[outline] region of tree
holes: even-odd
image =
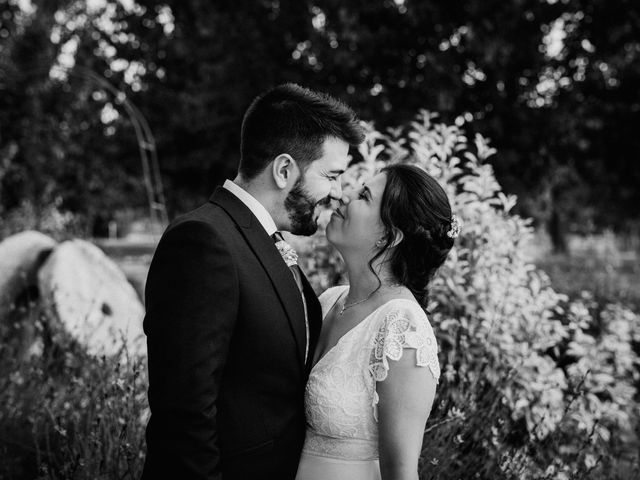
[[[34,219],[24,219],[26,223],[41,229],[51,208],[78,215],[78,227],[82,233],[90,233],[93,219],[125,205],[128,199],[138,197],[143,201],[135,138],[124,117],[114,116],[114,100],[101,86],[73,65],[86,59],[99,64],[92,51],[98,46],[94,30],[81,22],[92,22],[90,17],[80,15],[69,23],[68,19],[78,12],[79,2],[42,2],[34,5],[35,13],[24,12],[10,3],[2,2],[3,17],[8,22],[1,27],[9,33],[0,58],[2,74],[2,102],[0,121],[2,134],[3,174],[0,180],[0,192],[4,210],[33,214]],[[123,127],[116,130],[114,123]]]
[[[3,50],[3,71],[19,75],[26,67],[14,54],[21,44],[30,59],[36,50],[50,65],[70,42],[75,42],[74,64],[103,76],[140,108],[156,136],[171,213],[183,211],[204,199],[215,185],[236,174],[239,152],[239,133],[243,113],[255,96],[272,85],[291,80],[333,94],[353,106],[364,119],[375,121],[379,128],[406,123],[420,107],[439,112],[445,122],[469,125],[472,131],[488,135],[501,153],[494,161],[497,175],[506,190],[520,195],[519,211],[547,226],[561,249],[565,230],[587,230],[604,226],[622,227],[632,218],[638,221],[640,167],[637,162],[640,102],[638,98],[640,6],[628,0],[621,1],[624,8],[603,0],[534,0],[437,3],[400,0],[209,2],[194,0],[155,2],[140,0],[125,7],[117,0],[109,0],[90,8],[81,1],[34,2],[37,10],[20,25],[11,14],[7,22],[9,48]],[[105,125],[94,125],[71,142],[82,150],[107,144],[112,151],[97,147],[90,154],[109,166],[106,176],[119,171],[124,177],[104,182],[116,190],[123,181],[128,192],[138,194],[139,183],[124,181],[130,176],[141,177],[134,158],[135,142],[126,118],[121,115]],[[111,99],[94,100],[95,86],[81,82],[64,95],[51,91],[42,108],[78,106],[74,116],[102,117],[108,102],[116,111],[119,105]],[[47,116],[26,112],[16,83],[12,117],[2,114],[3,146],[22,144],[11,141],[17,118],[29,118],[32,126]],[[39,24],[38,47],[29,37]],[[101,197],[80,204],[105,206]],[[2,158],[20,158],[12,146]],[[17,181],[5,172],[5,190]],[[68,137],[60,142],[69,163]],[[5,0],[3,8],[15,13],[19,9]],[[60,116],[51,115],[53,125],[60,125]],[[44,97],[31,91],[28,99]]]

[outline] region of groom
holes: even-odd
[[[146,314],[144,325],[148,343],[150,420],[146,431],[147,455],[142,479],[294,479],[305,432],[303,394],[321,324],[321,308],[309,284],[297,265],[288,265],[279,252],[280,230],[307,236],[316,232],[319,206],[341,198],[340,176],[347,167],[349,146],[361,143],[364,137],[353,110],[333,98],[292,84],[278,86],[256,98],[245,114],[241,134],[241,158],[237,177],[216,190],[207,204],[175,220],[163,234],[151,264],[146,285]]]

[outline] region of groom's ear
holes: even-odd
[[[272,174],[275,182],[279,189],[284,189],[289,185],[294,183],[299,172],[299,169],[294,159],[288,154],[279,154],[274,160],[272,164]]]

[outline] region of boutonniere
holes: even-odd
[[[290,267],[290,266],[297,265],[298,257],[297,253],[290,244],[283,240],[276,242],[275,244],[280,254],[284,260],[286,264]]]

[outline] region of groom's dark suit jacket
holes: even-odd
[[[145,291],[146,309],[144,327],[148,343],[150,420],[146,431],[147,451],[143,479],[294,479],[304,438],[305,426],[303,396],[309,369],[304,363],[306,337],[303,302],[293,276],[278,252],[273,241],[250,210],[229,191],[218,187],[208,203],[174,221],[163,234],[151,263]],[[304,282],[311,336],[309,358],[313,357],[321,322],[320,306],[306,278]]]

